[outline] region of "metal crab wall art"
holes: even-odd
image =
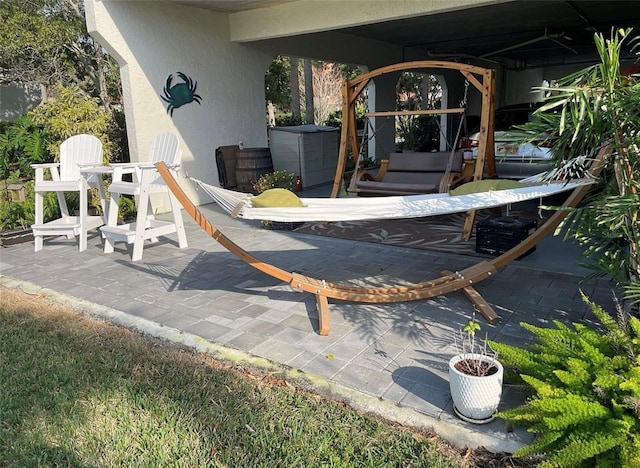
[[[194,101],[200,104],[202,97],[196,93],[197,83],[180,71],[176,74],[183,82],[172,85],[173,78],[173,74],[169,75],[166,81],[166,85],[163,89],[164,96],[161,95],[161,98],[168,103],[167,107],[167,111],[172,116],[174,110],[184,105]]]

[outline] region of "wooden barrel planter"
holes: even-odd
[[[271,156],[270,149],[268,148],[245,148],[238,151],[236,157],[236,178],[238,191],[254,193],[253,185],[262,175],[273,172],[273,164]]]

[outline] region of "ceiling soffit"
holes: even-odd
[[[308,44],[330,42],[340,47],[349,47],[349,37],[360,43],[367,41],[401,50],[402,59],[439,59],[504,63],[517,68],[554,64],[587,62],[594,59],[593,32],[598,31],[608,36],[613,27],[634,27],[640,35],[640,1],[605,1],[582,0],[574,1],[552,0],[441,0],[398,2],[327,0],[172,0],[177,3],[229,14],[232,39],[240,42],[269,43],[272,38],[279,38],[275,43],[280,47],[290,41],[293,50],[298,42]],[[336,37],[343,37],[343,41],[336,41]]]

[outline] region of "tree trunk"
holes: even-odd
[[[295,120],[300,121],[301,117],[300,94],[298,73],[299,67],[299,58],[291,56],[290,59],[290,79],[291,101],[291,106],[292,118]]]
[[[313,79],[313,70],[312,63],[311,59],[304,59],[303,65],[304,69],[304,76],[305,98],[305,123],[310,124],[314,124],[314,102]]]
[[[102,105],[103,109],[107,113],[111,112],[111,101],[110,97],[108,93],[106,75],[104,71],[107,65],[106,62],[106,57],[102,56],[100,51],[96,50],[95,53],[95,58],[97,65],[96,70],[95,85],[98,91]]]
[[[636,183],[634,179],[634,172],[630,163],[629,158],[628,149],[622,143],[625,137],[622,132],[620,124],[616,124],[615,140],[618,154],[614,161],[614,173],[617,183],[619,192],[621,196],[637,195],[636,187]],[[638,260],[638,245],[640,229],[640,212],[635,209],[630,209],[628,213],[628,217],[625,221],[627,235],[625,236],[629,249],[629,276],[632,281],[637,282],[640,278],[640,263]],[[617,113],[613,115],[615,123],[619,121]]]

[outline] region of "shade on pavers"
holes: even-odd
[[[220,357],[250,362],[261,357],[280,369],[288,369],[289,377],[305,380],[312,388],[401,423],[430,428],[455,443],[511,452],[531,437],[522,430],[511,431],[501,419],[478,427],[454,417],[448,385],[448,359],[457,352],[453,337],[466,324],[474,310],[461,291],[433,299],[394,304],[362,304],[334,301],[329,305],[332,324],[330,336],[319,336],[315,299],[311,294],[295,292],[290,287],[254,269],[219,246],[191,221],[186,221],[189,248],[181,250],[171,241],[148,245],[142,261],[133,263],[124,245],[109,255],[103,255],[99,235],[90,238],[88,250],[79,254],[74,242],[63,238],[48,240],[46,250],[35,253],[31,244],[20,244],[0,250],[1,285],[43,290],[61,300],[74,302],[78,307],[146,332],[205,349]],[[389,246],[260,229],[259,225],[232,220],[212,205],[201,209],[229,237],[255,256],[284,269],[331,281],[373,285],[413,282],[438,277],[441,270],[460,270],[478,259]],[[521,346],[531,338],[518,324],[522,321],[546,326],[552,318],[570,322],[590,318],[588,309],[579,296],[580,287],[595,301],[612,311],[611,283],[604,281],[580,284],[585,272],[575,266],[575,252],[553,239],[524,259],[510,264],[490,280],[476,285],[477,290],[488,300],[502,319],[494,326],[477,317],[488,338]],[[501,407],[511,407],[523,398],[515,389],[505,386]]]

